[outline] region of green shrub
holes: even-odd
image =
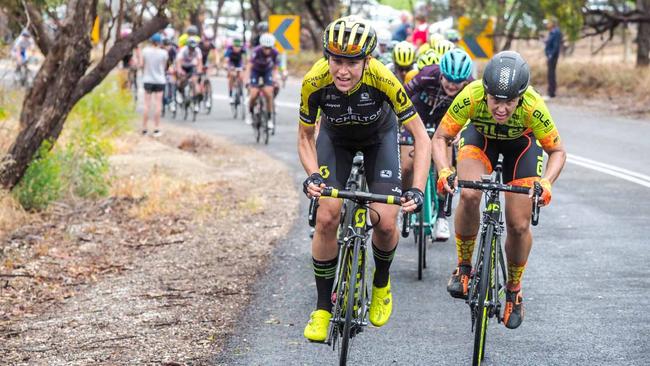
[[[130,93],[120,90],[114,77],[109,77],[91,93],[85,96],[73,109],[68,117],[60,143],[52,148],[52,143],[44,142],[28,168],[23,178],[14,190],[16,196],[23,207],[28,210],[43,210],[52,202],[62,197],[63,192],[72,197],[89,198],[98,198],[107,195],[110,187],[109,164],[108,157],[112,150],[111,140],[129,130],[135,114]]]
[[[29,165],[24,176],[15,188],[13,192],[20,203],[25,209],[32,211],[45,209],[52,202],[59,198],[63,189],[63,183],[61,177],[61,164],[57,156],[50,150],[51,146],[51,141],[44,141],[38,151],[35,158]]]
[[[99,198],[107,195],[110,187],[109,166],[106,144],[102,144],[101,142],[91,135],[85,135],[83,140],[74,143],[68,143],[64,151],[60,153],[65,185],[73,196],[84,198]]]

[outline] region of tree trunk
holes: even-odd
[[[637,67],[648,67],[650,64],[650,22],[641,22],[639,23],[637,39],[638,46],[637,49],[637,61],[636,63]],[[650,0],[637,0],[637,9],[641,11],[647,15],[650,15]]]
[[[321,38],[319,37],[319,33],[314,30],[313,27],[313,23],[307,20],[306,19],[303,23],[311,38],[312,42],[312,48],[313,50],[317,50],[320,48],[321,44]]]
[[[219,20],[221,16],[221,14],[225,0],[218,0],[217,7],[217,9],[215,17],[215,21],[213,29],[214,39],[218,39]]]
[[[500,50],[509,50],[515,37],[519,21],[522,19],[523,14],[519,6],[518,7],[516,2],[512,7],[510,16],[508,18],[508,24],[505,25],[508,29],[505,36],[506,38],[503,46]]]
[[[67,7],[67,16],[62,25],[57,38],[52,44],[41,68],[35,77],[33,86],[28,92],[24,100],[20,120],[21,130],[7,153],[0,162],[0,185],[9,189],[14,187],[23,176],[34,155],[45,140],[55,141],[59,136],[69,113],[75,104],[101,82],[123,57],[137,45],[165,26],[169,20],[163,15],[157,15],[127,37],[117,42],[100,62],[86,75],[90,62],[90,52],[92,47],[89,36],[95,18],[98,0],[70,0]]]

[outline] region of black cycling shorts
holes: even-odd
[[[347,142],[343,144],[334,141],[325,127],[321,126],[316,143],[317,155],[320,172],[324,179],[326,185],[339,189],[344,189],[350,173],[354,156],[360,150],[364,156],[364,164],[368,186],[371,193],[389,195],[401,195],[401,171],[397,129],[391,129],[381,133],[377,143],[369,145],[356,145]]]
[[[158,84],[148,83],[144,83],[144,89],[146,93],[150,93],[163,92],[165,89],[166,84]]]
[[[459,143],[459,151],[458,160],[467,159],[474,159],[482,161],[486,168],[487,172],[491,173],[497,162],[499,153],[503,154],[504,158],[503,163],[503,182],[508,183],[518,180],[526,180],[525,178],[541,177],[543,166],[543,149],[531,131],[515,139],[509,140],[504,140],[490,139],[486,137],[477,130],[471,122],[465,126],[461,132],[461,137]],[[528,185],[526,182],[521,184]]]

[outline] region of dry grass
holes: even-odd
[[[27,221],[29,214],[23,210],[21,206],[13,196],[7,191],[3,189],[0,189],[0,232],[10,232],[15,228],[23,224]]]
[[[302,79],[305,75],[319,58],[323,57],[323,53],[310,50],[305,50],[296,55],[289,55],[287,60],[288,66],[288,71],[294,76],[298,78]]]

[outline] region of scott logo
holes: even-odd
[[[407,103],[408,99],[404,90],[402,89],[400,89],[397,93],[396,98],[400,106],[405,106]]]

